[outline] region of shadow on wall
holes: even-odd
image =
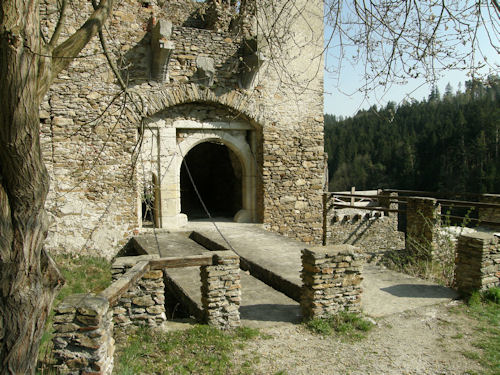
[[[152,53],[150,45],[151,45],[151,33],[147,32],[142,39],[128,50],[116,63],[129,88],[145,83],[150,81],[151,73],[151,69]]]
[[[356,227],[348,237],[348,238],[343,241],[344,244],[350,244],[355,245],[361,240],[363,235],[371,228],[375,221],[371,221],[361,220],[357,227]],[[364,226],[365,228],[362,230],[360,229]]]

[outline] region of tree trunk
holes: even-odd
[[[49,183],[48,175],[42,159],[39,134],[39,100],[38,85],[40,56],[36,53],[40,51],[38,0],[9,0],[1,2],[0,9],[0,374],[19,374],[34,373],[40,340],[49,311],[58,286],[62,284],[62,279],[55,265],[43,248],[47,230],[47,216],[44,209]]]
[[[19,374],[34,373],[40,340],[44,330],[44,326],[55,295],[62,284],[63,280],[55,264],[43,248],[47,232],[48,222],[44,207],[49,185],[49,178],[43,160],[40,147],[39,110],[40,102],[59,72],[66,68],[100,29],[111,13],[114,0],[101,0],[98,4],[93,0],[94,11],[80,29],[57,46],[68,0],[62,0],[60,18],[50,42],[42,45],[39,18],[39,0],[0,0],[0,7],[0,374]]]

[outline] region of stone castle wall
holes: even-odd
[[[124,96],[103,54],[98,38],[94,38],[65,72],[61,74],[47,95],[41,109],[41,131],[44,155],[52,180],[47,206],[53,220],[46,245],[51,251],[88,253],[112,257],[135,229],[140,229],[141,169],[137,145],[144,122],[160,113],[167,113],[179,105],[189,104],[221,108],[232,116],[236,114],[254,128],[259,141],[255,148],[258,155],[256,199],[260,208],[259,219],[271,230],[309,242],[319,241],[321,237],[321,194],[324,168],[322,80],[323,10],[321,1],[296,2],[257,0],[257,14],[239,22],[245,25],[241,30],[209,30],[184,27],[181,1],[168,1],[163,9],[154,1],[124,0],[117,4],[104,32],[111,58],[118,67],[130,91],[130,96]],[[151,43],[152,15],[157,20],[169,18],[166,9],[179,9],[179,14],[170,14],[173,21],[171,41],[175,45],[168,65],[169,78],[164,84],[151,79]],[[240,88],[242,41],[252,29],[255,34],[259,49],[264,54],[253,84],[247,88]],[[61,40],[78,28],[92,10],[88,1],[74,0],[69,8]],[[196,58],[200,55],[213,58],[215,70],[212,85],[201,84],[196,75]],[[42,0],[42,29],[49,36],[56,25],[56,0]],[[281,18],[276,22],[271,22],[278,13]]]

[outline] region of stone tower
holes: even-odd
[[[140,231],[145,223],[161,228],[179,227],[206,214],[199,196],[212,216],[230,218],[236,221],[262,223],[269,229],[308,242],[319,241],[321,234],[321,195],[324,173],[323,128],[323,7],[322,1],[220,0],[195,1],[187,0],[123,0],[117,6],[104,34],[109,57],[121,77],[121,82],[110,68],[98,39],[94,39],[53,86],[42,105],[41,127],[45,159],[52,177],[51,191],[47,205],[53,219],[47,243],[52,250],[81,251],[111,257],[134,231]],[[74,31],[91,10],[86,0],[75,0],[66,20],[66,32]],[[44,0],[44,28],[49,33],[55,25],[54,12],[56,0]]]

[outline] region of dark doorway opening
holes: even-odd
[[[207,215],[194,188],[186,168],[186,163],[188,169],[201,197],[212,217],[232,218],[242,207],[242,171],[241,164],[236,154],[223,144],[212,142],[205,142],[194,147],[185,157],[181,169],[180,181],[181,195],[181,212],[187,215],[189,220],[207,218]]]

